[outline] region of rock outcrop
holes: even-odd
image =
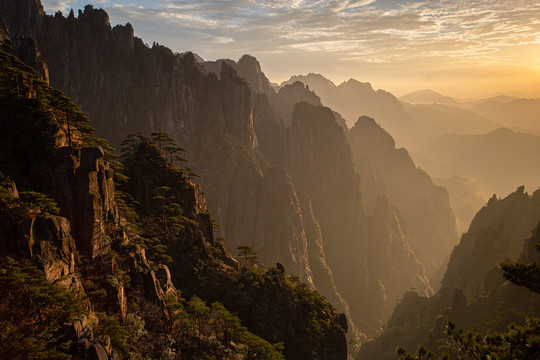
[[[64,329],[63,329],[67,336],[73,339],[73,352],[83,359],[100,360],[120,360],[121,358],[117,351],[111,347],[111,336],[105,335],[95,337],[86,315],[82,315],[78,320],[64,324]]]
[[[397,208],[405,226],[409,245],[425,268],[431,283],[435,288],[439,284],[446,265],[449,253],[458,240],[455,231],[455,218],[450,207],[448,194],[445,189],[434,184],[429,175],[422,170],[417,168],[406,149],[402,148],[396,149],[394,139],[372,119],[366,116],[361,116],[349,133],[349,141],[356,166],[361,176],[360,180],[364,203],[368,213],[374,210],[380,196],[386,196],[393,207]]]
[[[305,84],[321,98],[322,103],[338,112],[347,120],[350,128],[359,117],[364,115],[375,119],[385,130],[389,132],[399,145],[413,151],[418,147],[419,141],[423,138],[417,126],[406,112],[400,102],[390,93],[383,90],[374,90],[370,83],[365,83],[352,79],[337,85],[321,75],[311,73],[304,76],[294,76],[282,84],[283,85],[299,81]]]
[[[305,103],[295,105],[289,136],[290,157],[288,167],[298,192],[307,195],[321,231],[325,262],[332,271],[321,275],[322,279],[332,278],[341,295],[346,301],[353,317],[361,320],[361,330],[370,333],[375,331],[385,317],[389,315],[394,302],[410,287],[416,287],[423,293],[428,294],[432,292],[423,267],[409,247],[409,239],[403,229],[403,221],[391,206],[379,206],[376,216],[368,216],[364,211],[359,181],[353,165],[351,150],[346,140],[346,136],[330,109]],[[319,281],[318,287],[324,293],[336,297],[332,282]]]
[[[453,287],[462,289],[467,298],[486,291],[485,275],[494,265],[509,258],[517,259],[523,251],[523,239],[528,238],[531,231],[536,225],[540,216],[540,190],[530,195],[525,192],[523,187],[519,187],[516,191],[503,199],[499,199],[494,195],[482,209],[474,217],[468,232],[463,235],[459,244],[453,251],[441,287]]]
[[[525,323],[525,316],[540,316],[540,295],[525,288],[505,281],[503,273],[497,264],[512,260],[531,261],[531,244],[539,241],[539,231],[533,232],[533,236],[529,236],[531,229],[538,229],[540,191],[529,196],[521,186],[517,191],[500,200],[495,196],[477,213],[467,233],[463,234],[460,243],[453,250],[440,290],[432,297],[419,296],[415,291],[408,292],[397,305],[383,331],[371,341],[363,344],[358,359],[395,359],[395,349],[399,346],[412,350],[422,345],[437,353],[449,350],[440,346],[446,338],[444,333],[446,321],[453,320],[458,328],[471,329],[481,328],[485,333],[506,331],[509,323]]]
[[[75,243],[71,233],[70,225],[66,218],[49,215],[39,215],[35,217],[27,219],[21,226],[21,238],[25,239],[25,248],[28,257],[33,258],[41,265],[44,271],[46,280],[50,282],[54,282],[64,277],[74,275],[75,269],[75,262],[74,255],[76,251]]]
[[[370,242],[392,243],[389,231],[395,225],[381,226],[384,230],[376,233],[383,239],[370,239],[368,217],[363,209],[360,184],[344,129],[337,121],[341,118],[332,110],[304,103],[295,107],[290,128],[283,123],[274,102],[284,101],[275,96],[257,61],[249,55],[237,61],[199,62],[192,53],[178,54],[156,43],[150,48],[134,35],[131,25],[111,27],[106,12],[88,6],[77,16],[49,16],[38,13],[31,29],[12,24],[18,22],[15,10],[0,3],[0,9],[10,29],[28,36],[34,35],[43,54],[49,61],[50,82],[70,95],[90,117],[97,133],[116,145],[131,132],[167,131],[184,148],[204,190],[208,208],[221,224],[220,235],[225,236],[229,250],[246,243],[253,245],[263,263],[272,267],[277,261],[300,276],[302,280],[318,284],[325,295],[337,301],[341,312],[349,308],[352,316],[368,324],[363,330],[373,332],[380,324],[398,292],[413,285],[406,281],[396,291],[388,289],[387,305],[384,311],[372,311],[369,284],[384,284],[376,289],[394,285],[370,273],[367,248]],[[307,99],[316,103],[316,96],[304,86],[293,85],[291,95],[297,98],[282,107],[288,109],[296,102]],[[411,258],[405,245],[395,248],[399,253],[394,256],[406,262]],[[421,270],[417,273],[402,275],[416,284]],[[27,11],[35,11],[26,0],[19,5]],[[206,241],[212,245],[211,237],[204,235]],[[285,192],[272,196],[277,190]]]
[[[114,187],[111,170],[107,161],[104,160],[104,153],[101,147],[85,147],[79,150],[69,146],[60,148],[54,151],[50,160],[50,171],[46,176],[46,182],[50,192],[54,197],[73,226],[74,235],[77,240],[77,247],[92,259],[105,255],[110,250],[110,242],[105,227],[109,224],[115,224],[119,222],[119,217],[114,198]]]
[[[13,294],[19,298],[29,290],[12,285],[22,278],[31,279],[29,286],[40,291],[39,302],[25,318],[24,324],[9,322],[17,334],[23,333],[30,322],[33,327],[42,326],[44,313],[55,315],[53,326],[42,330],[46,337],[54,333],[54,341],[40,338],[40,344],[64,355],[72,354],[84,359],[116,359],[132,350],[140,354],[150,351],[157,353],[167,352],[169,346],[189,357],[194,353],[245,353],[261,347],[278,358],[297,359],[322,358],[340,360],[346,359],[346,319],[320,295],[294,277],[284,275],[284,269],[239,270],[237,261],[226,253],[222,239],[214,239],[214,227],[200,186],[192,183],[193,170],[176,168],[157,144],[139,134],[130,161],[125,153],[125,170],[119,199],[125,219],[119,216],[114,194],[115,190],[111,168],[102,149],[93,145],[99,142],[84,125],[85,116],[62,93],[51,88],[30,69],[12,55],[2,52],[0,114],[13,114],[0,117],[8,129],[0,135],[0,165],[5,173],[25,185],[21,200],[13,182],[3,179],[0,191],[0,254],[15,257],[11,259],[0,258],[1,279],[10,289],[0,297],[2,304],[10,303]],[[72,276],[81,276],[87,293],[74,294],[50,284],[47,280],[60,283]],[[276,187],[291,187],[290,179],[278,168],[268,173],[268,191]],[[164,204],[156,195],[156,188],[171,192],[174,218],[163,216]],[[93,317],[91,330],[82,320],[66,324],[64,336],[58,329],[64,321],[81,312]],[[27,97],[19,96],[10,80],[20,76],[22,88],[36,90]],[[148,336],[143,344],[127,343],[127,332],[135,337]],[[72,231],[65,217],[47,215],[48,211],[60,213],[73,220]],[[2,316],[7,313],[10,320],[15,319],[13,309],[2,306]],[[178,284],[189,301],[179,297],[174,284]],[[206,309],[212,310],[212,319],[199,316]],[[271,343],[284,343],[284,350],[279,350]],[[171,263],[171,267],[160,264],[161,258]],[[214,326],[198,326],[201,320]],[[149,249],[151,259],[143,250],[143,245]],[[296,231],[297,222],[287,228]],[[214,327],[216,319],[220,321],[219,329]],[[80,245],[81,258],[75,255]],[[58,334],[63,345],[56,344]],[[192,329],[188,332],[183,330],[186,325]],[[15,345],[14,351],[23,351]],[[288,195],[295,196],[291,188]]]

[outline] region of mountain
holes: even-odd
[[[447,189],[450,197],[450,205],[456,217],[456,229],[459,234],[466,232],[477,210],[483,206],[487,200],[485,196],[481,192],[476,182],[469,178],[455,176],[447,178],[436,178],[432,180],[437,184]]]
[[[500,96],[492,98],[486,99],[479,101],[469,109],[485,117],[506,127],[526,132],[528,129],[535,130],[539,130],[540,126],[538,120],[540,116],[540,99],[532,99],[518,98],[506,96]]]
[[[540,183],[540,174],[532,164],[538,161],[537,156],[540,150],[540,137],[529,134],[518,132],[505,128],[501,128],[482,135],[444,135],[435,139],[426,149],[424,153],[432,163],[419,157],[415,159],[419,165],[435,177],[447,177],[456,175],[468,177],[476,181],[482,193],[486,194],[501,193],[507,192],[521,185],[525,185],[527,189],[536,189]]]
[[[222,65],[224,63],[234,68],[237,73],[248,82],[253,91],[259,94],[270,94],[272,90],[270,82],[262,71],[260,64],[255,57],[248,55],[244,55],[236,62],[229,59],[221,59],[214,61],[204,61],[199,63],[204,71],[208,72],[212,72],[219,77],[221,73]]]
[[[271,87],[255,58],[246,55],[237,62],[230,60],[200,63],[192,53],[176,54],[169,49],[156,44],[150,48],[134,35],[131,25],[111,27],[106,12],[88,6],[77,14],[48,16],[40,9],[38,1],[25,0],[13,8],[8,1],[0,1],[0,10],[11,32],[35,37],[39,49],[48,62],[51,83],[69,94],[89,116],[97,134],[117,145],[129,135],[132,141],[160,130],[169,133],[175,142],[184,148],[192,169],[185,169],[204,190],[205,203],[220,225],[215,234],[230,250],[249,243],[258,254],[259,261],[270,269],[278,262],[286,271],[296,275],[310,287],[315,287],[347,316],[350,337],[358,341],[361,333],[375,333],[404,291],[413,286],[426,295],[432,292],[428,274],[412,248],[407,223],[393,204],[381,198],[370,213],[365,212],[359,174],[355,167],[346,130],[335,111],[320,104],[311,88],[299,83],[284,87],[277,93]],[[389,99],[393,107],[402,112],[401,104],[388,93],[373,91],[370,87],[352,81],[348,86],[364,88],[367,95]],[[448,209],[448,200],[439,195],[437,205]],[[138,203],[149,197],[134,191]],[[443,210],[443,223],[449,219]],[[258,330],[265,326],[253,325]]]
[[[434,137],[449,134],[482,134],[500,127],[500,125],[472,111],[457,107],[443,104],[419,104],[413,105],[404,103],[403,105],[406,111],[424,134]]]
[[[364,83],[351,79],[337,86],[332,82],[321,75],[311,73],[304,76],[293,76],[287,81],[281,84],[283,86],[298,81],[304,83],[320,97],[323,104],[337,111],[346,119],[348,127],[352,127],[357,119],[363,115],[373,118],[387,131],[391,134],[399,145],[412,149],[416,148],[418,141],[422,137],[417,126],[406,112],[400,102],[390,93],[383,90],[375,91],[369,83]]]
[[[406,102],[412,104],[427,104],[425,105],[433,104],[437,104],[457,107],[460,104],[456,100],[450,97],[441,94],[432,90],[426,89],[425,90],[421,90],[410,93],[399,98],[400,101]]]
[[[319,221],[326,251],[327,263],[332,269],[336,283],[343,297],[348,300],[351,314],[370,326],[360,325],[364,331],[370,332],[379,325],[379,321],[387,316],[394,300],[409,287],[414,286],[427,293],[432,291],[423,269],[410,249],[402,220],[387,202],[381,201],[372,215],[365,214],[362,204],[361,190],[352,160],[351,150],[342,129],[335,121],[332,110],[322,107],[315,107],[306,103],[300,103],[295,106],[289,141],[291,149],[290,170],[298,190],[305,193],[311,198],[313,208],[320,216]],[[311,180],[315,178],[321,180],[316,182]],[[365,292],[369,293],[370,297],[364,296]],[[377,242],[369,241],[378,238]]]
[[[447,345],[447,336],[443,333],[445,323],[449,320],[455,321],[457,328],[474,329],[485,335],[504,331],[510,323],[524,324],[527,317],[540,315],[540,295],[529,290],[505,281],[498,263],[509,260],[534,261],[533,244],[540,241],[539,221],[540,217],[540,191],[528,195],[521,186],[518,190],[501,200],[494,196],[475,216],[467,233],[463,234],[460,243],[453,251],[440,290],[435,296],[429,297],[420,296],[413,291],[407,293],[396,307],[383,332],[369,342],[363,344],[358,359],[396,359],[395,349],[399,346],[415,350],[420,344],[436,352],[452,352],[452,348]]]
[[[392,206],[396,208],[407,227],[409,245],[425,268],[433,287],[437,287],[445,267],[449,253],[458,240],[455,234],[455,219],[449,204],[448,194],[445,189],[434,184],[429,175],[416,166],[406,150],[402,148],[396,149],[394,139],[371,118],[364,116],[359,118],[354,127],[350,130],[349,139],[354,160],[359,173],[364,203],[367,211],[371,211],[379,205],[380,197],[386,197]]]
[[[5,37],[0,54],[0,123],[5,130],[0,136],[0,286],[0,311],[3,321],[0,340],[0,353],[3,358],[43,358],[114,359],[138,357],[160,358],[164,356],[221,358],[306,359],[314,358],[345,359],[347,355],[345,332],[347,328],[346,319],[319,294],[278,268],[264,269],[240,263],[228,254],[222,241],[214,236],[214,228],[201,187],[192,183],[192,170],[175,166],[157,140],[153,141],[139,134],[132,136],[125,142],[121,165],[108,150],[106,141],[95,137],[85,114],[61,92],[49,86],[41,75],[8,52],[15,52]]]

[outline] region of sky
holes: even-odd
[[[108,12],[113,25],[131,23],[135,30],[135,34],[148,44],[156,42],[178,52],[192,51],[207,60],[226,58],[237,60],[245,53],[257,58],[270,81],[279,83],[296,74],[319,73],[338,84],[351,78],[371,83],[375,89],[385,89],[399,96],[421,89],[431,89],[456,98],[479,98],[505,93],[530,97],[540,97],[540,0],[439,0],[435,1],[367,0],[258,0],[85,0],[42,0],[46,13],[51,14],[59,10],[67,16],[69,9],[80,9],[89,3]]]

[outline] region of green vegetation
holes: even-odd
[[[540,265],[535,262],[529,263],[503,263],[499,265],[504,272],[504,277],[508,280],[518,285],[526,287],[532,291],[540,294]],[[536,250],[540,252],[540,245],[536,244],[535,246]]]
[[[148,138],[139,133],[130,135],[122,144],[120,163],[106,141],[95,137],[86,117],[69,98],[37,78],[36,72],[4,51],[0,55],[0,121],[4,130],[0,136],[0,168],[3,174],[0,180],[0,250],[15,257],[24,257],[14,245],[19,240],[18,227],[22,222],[41,213],[58,214],[62,210],[49,194],[47,176],[55,176],[55,170],[69,171],[70,164],[57,164],[55,155],[60,147],[73,156],[82,146],[101,146],[114,173],[116,201],[122,217],[119,223],[105,222],[106,235],[111,241],[111,249],[101,262],[76,256],[76,273],[84,287],[84,294],[78,293],[76,298],[64,288],[47,282],[42,271],[28,260],[0,259],[0,359],[70,359],[76,346],[61,327],[64,322],[75,319],[85,312],[95,335],[110,335],[113,347],[126,359],[283,359],[285,352],[292,359],[297,351],[310,355],[310,344],[305,337],[315,344],[325,330],[343,332],[332,324],[333,308],[305,284],[274,269],[266,271],[257,265],[255,252],[246,247],[244,257],[245,273],[233,270],[235,263],[226,252],[223,238],[213,239],[215,219],[198,204],[200,195],[191,178],[198,176],[185,164],[184,151],[166,132],[155,132]],[[164,263],[170,267],[173,282],[189,300],[184,300],[164,277]],[[289,336],[290,325],[302,343],[287,344],[281,341]],[[257,308],[258,322],[265,325],[254,324],[248,313]],[[11,178],[19,188],[19,197],[14,197]],[[272,337],[277,343],[273,344],[257,335]],[[127,306],[119,300],[123,295],[129,300]],[[142,253],[140,247],[146,250],[146,259]]]
[[[26,260],[18,261],[8,258],[0,264],[0,315],[0,359],[70,359],[69,353],[70,341],[66,338],[61,330],[64,323],[79,316],[82,312],[79,302],[64,288],[47,282],[43,272]]]
[[[44,212],[52,214],[59,214],[60,210],[55,200],[45,194],[32,191],[25,191],[23,192],[19,192],[19,196],[22,201],[26,203],[31,207],[38,209],[39,212]]]
[[[244,269],[250,269],[258,263],[257,260],[257,254],[255,250],[254,250],[252,246],[244,244],[237,247],[238,252],[238,256],[243,260],[243,265],[242,265]]]
[[[120,322],[117,317],[113,316],[109,316],[107,313],[102,312],[97,314],[98,316],[98,325],[95,332],[100,335],[109,335],[111,338],[111,343],[114,349],[116,349],[123,357],[127,357],[129,354],[129,350],[128,339],[130,334],[126,329]]]
[[[536,360],[540,351],[540,318],[529,318],[524,326],[510,324],[506,332],[483,335],[463,329],[457,329],[454,321],[448,321],[445,332],[453,341],[451,346],[452,350],[460,359],[483,360]],[[537,264],[533,263],[504,263],[500,265],[504,272],[504,277],[515,284],[526,287],[532,291],[540,294],[540,271]],[[409,354],[401,347],[396,350],[401,360],[423,360],[433,358],[433,353],[420,346],[415,354]],[[437,359],[442,360],[450,359],[448,354],[443,354]],[[540,247],[536,247],[540,252]]]

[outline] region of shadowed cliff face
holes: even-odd
[[[49,87],[34,71],[12,55],[0,51],[0,122],[6,130],[0,134],[0,260],[2,316],[17,334],[35,323],[41,326],[43,315],[66,303],[71,307],[52,320],[53,326],[40,332],[53,340],[29,332],[26,338],[50,347],[62,346],[59,352],[83,359],[118,360],[120,355],[110,347],[118,344],[118,327],[126,336],[130,330],[118,324],[129,323],[128,313],[141,321],[136,332],[145,332],[148,336],[142,349],[124,342],[123,357],[133,350],[141,356],[155,345],[162,352],[164,344],[157,338],[165,332],[168,343],[183,358],[193,354],[192,343],[181,340],[184,335],[196,340],[195,350],[199,354],[216,348],[216,329],[211,329],[215,340],[210,346],[203,344],[206,334],[187,335],[183,328],[178,335],[173,328],[179,324],[176,310],[168,305],[180,306],[184,320],[187,313],[172,280],[179,284],[184,294],[201,296],[200,307],[218,300],[243,318],[242,325],[249,327],[252,333],[241,327],[239,319],[219,304],[221,311],[212,321],[233,322],[242,336],[235,340],[235,349],[229,349],[230,339],[223,342],[224,353],[258,351],[274,358],[305,359],[319,358],[341,360],[347,357],[346,338],[347,320],[318,293],[278,269],[238,272],[238,264],[213,237],[213,227],[200,186],[193,184],[185,170],[174,167],[157,144],[141,136],[123,155],[125,171],[120,195],[123,219],[117,210],[112,170],[102,148],[94,145],[100,142],[85,125],[86,116],[62,93]],[[175,232],[153,237],[169,255],[171,270],[153,257],[147,257],[143,245],[152,253],[156,250],[142,239],[141,225],[146,225],[147,231],[156,226],[154,189],[162,187],[172,192],[180,215]],[[25,301],[40,309],[25,314],[27,321],[4,315],[19,311],[10,298],[21,293]],[[268,172],[269,188],[290,188],[290,180],[281,168]],[[14,349],[36,355],[36,351],[17,348],[18,344],[8,345],[2,340],[2,355]],[[284,198],[274,198],[278,203],[292,196],[297,209],[300,205],[294,194],[282,191]],[[269,343],[253,334],[257,334],[271,342],[284,344],[283,355]],[[14,182],[4,177],[4,172],[24,185],[19,193]],[[168,248],[162,242],[177,240],[174,247]],[[69,317],[76,312],[85,314],[77,320]],[[107,321],[119,325],[112,330],[107,327]],[[49,215],[48,211],[59,212],[66,217]],[[68,288],[60,291],[53,283]],[[89,325],[86,314],[93,318]],[[77,304],[86,309],[75,310]]]
[[[455,219],[449,204],[448,194],[445,189],[434,184],[428,174],[417,168],[406,150],[402,148],[396,149],[393,138],[371,118],[363,116],[359,118],[349,134],[349,140],[356,165],[361,176],[360,182],[366,208],[369,213],[375,208],[379,196],[385,195],[392,205],[397,208],[407,229],[410,247],[424,266],[433,286],[437,287],[442,277],[450,251],[457,241],[457,237],[455,233]]]
[[[374,217],[367,216],[362,207],[361,187],[344,129],[335,119],[341,119],[330,109],[306,103],[297,104],[292,112],[290,129],[283,124],[275,108],[290,109],[294,102],[307,99],[318,105],[316,96],[306,88],[296,85],[290,88],[294,101],[287,103],[266,86],[267,81],[254,57],[243,57],[238,63],[228,61],[200,65],[192,54],[179,55],[162,46],[147,47],[134,36],[130,25],[111,27],[105,11],[87,7],[77,17],[33,15],[32,29],[20,27],[20,31],[35,35],[42,53],[49,61],[50,81],[73,97],[89,115],[98,133],[116,144],[128,134],[137,131],[147,134],[155,130],[168,132],[185,148],[204,189],[208,208],[221,224],[230,250],[244,243],[252,244],[264,265],[273,266],[277,260],[289,271],[316,285],[344,311],[350,310],[353,317],[363,322],[362,331],[371,332],[378,327],[403,292],[413,286],[423,293],[430,290],[421,265],[411,251],[410,239],[403,221],[391,204],[382,203]],[[6,17],[8,25],[18,22],[13,10],[0,3],[0,10]],[[388,261],[402,266],[389,266]]]
[[[310,73],[304,76],[294,76],[282,85],[299,81],[309,86],[321,99],[323,105],[328,106],[337,111],[347,120],[349,126],[352,126],[359,117],[364,115],[376,119],[379,124],[395,138],[400,147],[404,146],[411,150],[416,149],[422,136],[418,128],[396,98],[390,93],[383,90],[374,90],[370,83],[364,83],[351,79],[337,86],[322,75]]]
[[[67,18],[40,15],[33,23],[34,29],[13,27],[36,35],[41,49],[51,65],[51,84],[65,90],[89,115],[98,134],[117,144],[130,133],[140,131],[147,133],[157,130],[168,132],[185,148],[193,168],[198,173],[207,198],[209,208],[222,225],[221,234],[230,240],[229,249],[233,250],[240,244],[251,243],[259,253],[259,260],[271,267],[278,261],[289,271],[299,275],[303,280],[311,282],[304,235],[298,206],[294,201],[268,202],[271,192],[285,190],[284,198],[295,196],[295,191],[286,172],[273,171],[267,161],[256,150],[258,143],[253,122],[253,99],[261,96],[254,93],[245,80],[239,77],[233,67],[243,71],[260,84],[257,91],[263,91],[268,83],[254,58],[246,56],[237,63],[219,64],[219,77],[213,72],[205,73],[191,54],[178,55],[159,45],[149,48],[134,36],[131,25],[110,27],[108,17],[104,11],[86,7],[76,19],[72,14]],[[0,3],[0,10],[6,14],[14,14],[14,10]],[[23,2],[20,7],[30,4]]]
[[[305,193],[311,200],[311,205],[320,227],[326,262],[331,269],[337,288],[349,305],[352,316],[360,320],[359,325],[363,331],[372,332],[390,312],[396,300],[409,288],[414,287],[424,294],[431,294],[432,290],[426,277],[423,265],[418,260],[409,246],[409,239],[403,227],[404,221],[386,199],[380,199],[373,216],[367,216],[363,210],[359,179],[353,165],[351,151],[342,128],[337,123],[331,110],[321,106],[314,106],[307,103],[297,103],[294,108],[289,136],[290,157],[288,167],[298,192]]]
[[[363,345],[358,359],[396,359],[395,349],[400,345],[410,350],[422,345],[438,353],[442,351],[448,352],[448,348],[441,347],[448,337],[443,333],[447,320],[453,320],[458,328],[473,329],[480,329],[484,332],[500,332],[506,330],[508,325],[513,322],[523,324],[527,316],[540,316],[540,296],[525,288],[506,282],[498,263],[511,260],[532,261],[537,254],[531,245],[539,240],[538,222],[540,218],[540,191],[529,195],[521,188],[501,200],[495,196],[476,214],[467,233],[463,234],[460,242],[453,250],[439,292],[434,296],[427,298],[412,292],[407,293],[396,307],[384,331],[373,340]]]
[[[540,218],[540,192],[537,191],[531,195],[524,192],[524,187],[520,187],[516,191],[503,199],[499,199],[494,195],[482,209],[475,215],[467,233],[462,236],[460,243],[453,251],[441,286],[460,288],[468,298],[485,290],[486,286],[484,276],[496,263],[504,261],[508,258],[515,259],[523,252],[523,239],[528,237]]]

